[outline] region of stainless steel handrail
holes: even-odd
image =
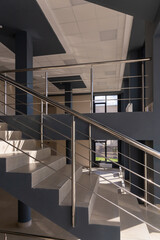
[[[0,234],[5,234],[19,236],[29,237],[36,238],[44,239],[55,240],[66,240],[68,239],[54,237],[42,235],[33,234],[21,232],[12,231],[8,230],[5,229],[5,230],[0,229]]]
[[[76,64],[66,65],[52,66],[40,67],[30,68],[18,69],[6,70],[0,71],[0,74],[13,73],[29,71],[37,71],[44,70],[59,69],[75,68],[79,67],[94,66],[102,65],[114,63],[133,63],[142,62],[146,62],[151,60],[151,58],[145,58],[143,59],[134,59],[128,60],[130,59],[116,60],[106,61],[92,62]]]
[[[43,100],[53,106],[57,107],[74,116],[89,124],[90,124],[112,135],[120,140],[133,146],[151,155],[152,156],[157,158],[160,159],[160,152],[157,151],[129,137],[110,128],[105,126],[106,125],[101,124],[94,120],[86,116],[84,116],[76,111],[71,109],[52,100],[47,98],[44,96],[38,93],[34,90],[20,84],[14,81],[8,77],[1,75],[0,77],[2,81],[6,81],[12,85],[36,97],[41,100]]]

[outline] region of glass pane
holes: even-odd
[[[118,112],[118,96],[116,95],[110,95],[112,96],[107,96],[107,112]]]
[[[110,158],[112,161],[117,162],[118,162],[118,141],[116,140],[107,140],[107,158]],[[106,161],[109,162],[109,160]]]
[[[95,103],[101,103],[105,102],[105,96],[95,96]]]
[[[96,152],[95,157],[95,161],[105,161],[105,142],[96,142],[95,145],[95,150]]]
[[[95,113],[105,113],[105,104],[95,104]]]
[[[108,95],[107,98],[107,100],[117,100],[118,96],[116,95]]]

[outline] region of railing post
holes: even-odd
[[[91,129],[92,127],[90,123],[89,126],[89,174],[91,174],[92,170],[92,142],[91,133]]]
[[[148,198],[147,193],[148,192],[148,188],[147,177],[148,177],[147,170],[147,154],[145,151],[144,156],[144,163],[145,167],[144,171],[145,181],[145,199],[147,202]],[[146,201],[145,204],[146,208],[147,207],[147,203]]]
[[[145,89],[144,76],[144,62],[142,62],[142,112],[145,112]]]
[[[45,72],[45,96],[48,97],[48,72]],[[48,102],[46,102],[46,115],[48,115]]]
[[[7,238],[7,234],[5,232],[4,236],[4,240],[5,240],[9,239]]]
[[[92,170],[92,145],[91,130],[91,124],[89,124],[89,174],[91,174]],[[90,100],[90,113],[93,113],[93,68],[91,64],[90,73],[90,89],[91,93]]]
[[[91,93],[90,100],[90,112],[93,113],[93,68],[91,65],[90,72],[90,89]]]
[[[7,83],[5,80],[4,85],[4,115],[7,115]]]
[[[76,208],[75,210],[76,206],[76,185],[75,170],[75,161],[76,163],[75,154],[75,118],[73,115],[72,126],[72,136],[71,140],[72,142],[72,226],[74,229],[75,225],[75,212]]]
[[[43,114],[44,116],[43,109],[43,100],[41,100],[41,123],[40,121],[41,127],[41,147],[43,150],[44,144],[44,135],[43,130],[44,132],[43,124],[44,118]]]

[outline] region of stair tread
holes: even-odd
[[[25,153],[30,152],[42,151],[46,149],[51,149],[49,147],[43,148],[43,149],[38,147],[34,149],[29,150],[31,149],[24,149],[23,152],[27,152]],[[22,151],[18,151],[16,152],[20,152]]]
[[[19,173],[31,173],[35,172],[40,169],[47,166],[44,165],[49,165],[53,163],[61,158],[60,156],[51,156],[45,159],[41,160],[41,163],[37,161],[38,162],[32,163],[30,163],[23,166],[15,169],[10,172],[14,173],[12,172]],[[54,171],[54,168],[53,169]]]
[[[132,216],[121,210],[120,209],[120,214],[121,222],[120,226],[121,230],[121,235],[125,240],[134,236],[134,240],[150,240],[149,232],[147,227],[146,224],[137,219]],[[140,218],[143,219],[142,213],[137,200],[135,197],[128,194],[119,194],[118,200],[119,206],[130,212],[130,213],[135,215]],[[136,231],[136,235],[134,234]]]
[[[76,206],[83,207],[88,207],[89,203],[90,200],[93,193],[94,188],[96,183],[98,180],[98,176],[97,176],[93,174],[89,175],[88,173],[83,173],[80,178],[77,182],[76,187]],[[66,206],[70,206],[71,204],[71,194],[69,193],[64,200],[61,205]]]
[[[70,176],[71,178],[71,165],[66,165],[60,169],[56,172],[51,175],[44,180],[39,183],[38,185],[34,186],[35,188],[52,189],[60,189],[63,185],[69,178]],[[80,168],[80,167],[81,166],[76,164],[76,171]]]
[[[0,130],[0,133],[9,133],[18,132],[18,133],[22,131],[16,130]]]
[[[42,149],[37,147],[37,148],[33,150],[31,149],[32,150],[27,149],[20,151],[12,151],[8,153],[0,153],[0,158],[4,158],[10,156],[18,155],[27,153],[30,154],[33,152],[33,153],[38,151],[42,151],[42,150]],[[50,149],[48,148],[44,148],[43,151],[45,149]],[[13,141],[12,139],[11,141]]]
[[[17,152],[4,153],[0,154],[0,158],[5,158],[15,156],[19,156],[24,153],[20,152],[16,151]]]
[[[120,222],[119,209],[115,206],[109,202],[105,200],[106,199],[107,199],[117,205],[118,205],[118,188],[110,184],[100,184],[98,188],[98,189],[97,193],[103,197],[104,199],[103,199],[98,196],[96,196],[95,202],[93,208],[93,210],[91,214],[90,223],[92,224],[107,225],[116,226],[120,226]]]
[[[22,139],[16,140],[18,139],[14,140],[8,140],[6,141],[10,143],[15,142],[13,143],[17,142],[21,142],[20,141],[22,142],[29,141],[34,141],[35,142],[37,140],[33,139]],[[4,142],[4,140],[0,140],[0,142]]]

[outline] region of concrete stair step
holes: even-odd
[[[37,160],[42,160],[47,158],[51,156],[51,148],[46,147],[46,148],[41,149],[29,150],[22,150],[25,152],[29,154],[30,155],[29,160],[30,163],[33,163]]]
[[[72,173],[71,165],[67,164],[69,165],[66,165],[62,168],[56,172],[54,173],[43,181],[42,181],[34,187],[37,189],[43,189],[58,190],[59,192],[59,204],[61,204],[64,199],[71,190],[71,171]],[[80,177],[82,172],[82,168],[81,166],[77,164],[76,167],[76,178],[77,182]]]
[[[51,156],[47,158],[42,160],[41,159],[41,163],[39,162],[30,163],[21,167],[17,168],[11,172],[16,174],[21,173],[31,174],[31,181],[32,187],[33,187],[45,179],[49,176],[54,173],[59,169],[65,165],[65,161],[66,161],[65,157],[55,156]]]
[[[14,147],[16,147],[23,150],[33,150],[37,149],[37,144],[36,140],[32,139],[28,139],[26,140],[10,140],[6,142],[5,143],[2,139],[2,141],[0,141],[0,152],[3,153],[9,153],[19,151]]]
[[[8,130],[2,130],[4,131],[0,131],[0,139],[7,140],[20,140],[22,137],[22,132],[20,131],[8,131],[10,130],[6,131]]]
[[[8,129],[8,124],[3,122],[0,122],[0,131],[3,131]]]
[[[8,153],[2,154],[0,154],[0,171],[4,171],[7,172],[11,171],[17,168],[19,168],[27,164],[37,162],[32,157],[36,158],[37,160],[41,160],[47,158],[49,158],[51,155],[51,149],[49,148],[43,148],[45,149],[40,149],[28,151],[23,151],[29,154],[31,156],[26,155],[26,154],[19,151],[15,152]]]
[[[124,240],[129,240],[127,239],[136,240],[150,240],[149,232],[145,223],[143,223],[139,220],[130,215],[125,212],[121,210],[120,211],[120,216],[121,222],[120,226],[121,230],[121,238]],[[119,194],[118,197],[118,201],[119,205],[129,212],[142,219],[143,219],[143,216],[137,200],[135,197],[129,194]]]
[[[140,207],[144,220],[158,229],[160,229],[160,211],[153,207],[154,206],[147,205],[147,207],[143,206],[145,205],[140,205]],[[150,239],[153,240],[159,240],[160,238],[160,232],[158,230],[151,228],[153,227],[147,226],[150,236]],[[160,207],[160,205],[158,204],[155,206]]]
[[[93,208],[90,219],[90,223],[92,224],[103,225],[111,226],[115,226],[119,227],[120,225],[120,220],[119,209],[115,206],[109,202],[104,199],[106,199],[112,202],[117,205],[118,205],[118,188],[111,184],[99,184],[99,186],[97,192],[99,195],[103,197],[103,198],[96,196],[95,202]]]
[[[29,163],[29,157],[23,153],[19,152],[13,152],[15,153],[1,154],[0,155],[0,172],[8,172],[13,170],[24,165]]]
[[[95,194],[92,192],[96,192],[98,187],[99,182],[99,178],[97,175],[93,174],[89,175],[88,173],[82,173],[82,174],[79,180],[77,181],[76,186],[76,206],[79,207],[83,207],[88,208],[89,219],[93,208],[93,207],[95,199]],[[61,205],[66,206],[71,206],[71,201],[72,203],[71,197],[71,193],[69,193],[66,197],[61,204]]]

